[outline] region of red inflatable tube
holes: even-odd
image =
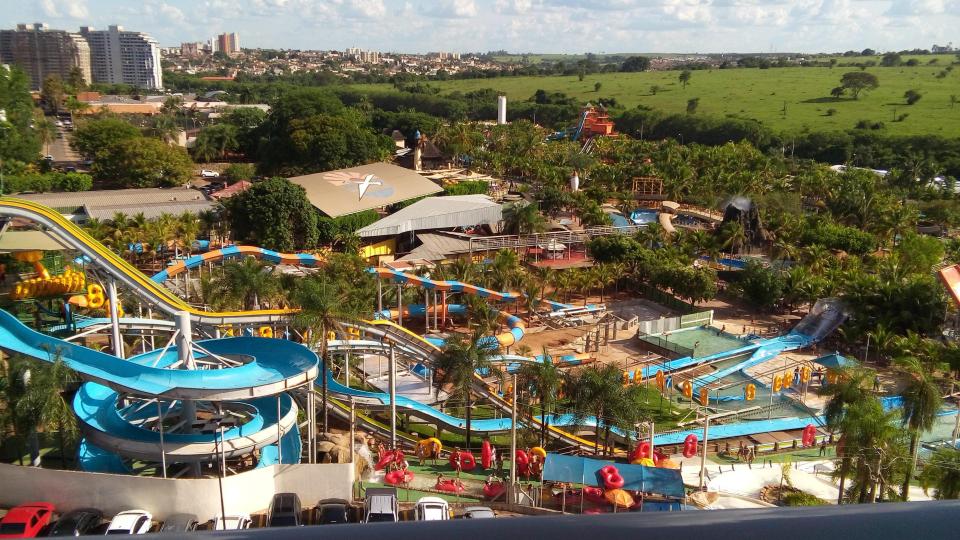
[[[604,497],[603,490],[599,488],[591,487],[587,487],[583,488],[583,495],[586,500],[595,503],[599,504],[603,504],[608,503]]]
[[[521,450],[517,450],[515,456],[515,462],[517,467],[517,471],[519,475],[526,476],[530,475],[529,463],[530,465],[530,457],[525,451]]]
[[[493,453],[491,443],[487,440],[482,441],[481,454],[481,464],[484,469],[490,469],[492,465],[492,455]]]
[[[414,476],[413,471],[407,470],[394,470],[384,476],[384,482],[391,485],[409,484],[413,480]]]
[[[689,458],[693,457],[697,454],[698,446],[698,440],[697,436],[693,434],[689,434],[685,439],[682,453],[684,457]]]
[[[813,424],[808,424],[804,429],[802,435],[802,442],[803,446],[808,447],[813,447],[816,443],[816,428]]]
[[[602,468],[598,473],[605,489],[615,489],[622,488],[625,482],[623,478],[616,467],[611,465],[609,465]]]
[[[460,493],[464,491],[464,487],[458,484],[453,480],[444,480],[442,481],[438,481],[434,487],[436,490],[445,492],[454,493]]]
[[[459,458],[461,470],[466,471],[470,471],[476,468],[476,460],[472,453],[465,451],[461,451],[458,453],[451,453],[449,460],[450,466],[456,469],[455,463]]]
[[[488,499],[494,499],[500,495],[505,492],[505,484],[501,482],[495,482],[491,483],[485,484],[482,490],[484,495]]]
[[[397,461],[402,461],[403,453],[398,450],[400,459],[397,459],[398,457],[394,451],[388,451],[384,452],[379,461],[375,467],[376,470],[380,470],[386,467],[389,463]]]
[[[631,462],[639,459],[646,458],[650,457],[650,442],[641,442],[634,450],[630,455],[629,459]]]

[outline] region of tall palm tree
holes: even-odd
[[[76,380],[74,373],[64,363],[56,352],[53,364],[32,363],[30,379],[23,397],[16,405],[17,414],[29,418],[35,434],[36,428],[44,427],[48,430],[55,428],[58,434],[60,456],[62,468],[66,468],[66,442],[75,438],[78,432],[75,416],[71,406],[64,397],[67,386]]]
[[[903,399],[902,416],[903,425],[908,428],[910,435],[910,462],[904,478],[901,490],[901,497],[906,502],[909,497],[909,487],[914,473],[921,434],[932,429],[937,417],[942,402],[941,391],[921,361],[915,357],[904,357],[897,362],[906,369],[910,375],[909,381],[901,394]]]
[[[575,373],[571,378],[568,386],[573,408],[573,414],[576,423],[580,423],[590,416],[594,416],[596,421],[595,454],[600,452],[601,444],[601,432],[605,431],[608,439],[611,425],[614,421],[610,414],[617,410],[623,396],[622,376],[620,369],[613,365],[606,364],[588,366]]]
[[[293,303],[301,309],[294,317],[294,323],[307,329],[311,347],[319,346],[323,372],[321,376],[322,386],[322,425],[325,433],[328,428],[327,401],[328,403],[327,372],[329,364],[328,343],[328,332],[337,329],[342,330],[343,322],[359,319],[363,309],[361,303],[341,281],[332,281],[327,275],[317,274],[300,281],[292,296]]]
[[[541,446],[545,445],[549,421],[548,417],[554,410],[563,376],[544,346],[541,356],[537,361],[524,363],[520,366],[518,377],[521,384],[532,389],[534,395],[538,398],[540,405],[541,433],[540,438]]]
[[[848,369],[842,371],[836,383],[825,387],[820,390],[820,395],[829,396],[824,412],[828,429],[832,432],[842,432],[844,427],[845,419],[850,408],[874,399],[869,390],[869,385],[873,378],[873,372],[865,369]],[[839,487],[838,504],[842,504],[844,493],[844,485],[846,477],[849,473],[850,459],[847,451],[837,451],[841,461],[841,466],[838,471],[840,483]],[[850,444],[846,442],[845,447]]]
[[[921,484],[925,491],[931,487],[935,487],[934,498],[939,499],[960,499],[960,450],[952,448],[937,449],[925,466],[919,477]]]
[[[853,472],[853,480],[850,492],[850,499],[862,503],[876,501],[877,484],[890,484],[889,478],[895,462],[889,458],[898,450],[903,441],[902,432],[897,425],[898,411],[885,411],[879,401],[872,396],[868,399],[848,405],[839,429],[843,432],[844,459],[851,461]]]
[[[496,351],[481,344],[483,334],[476,329],[469,338],[465,339],[459,335],[449,340],[443,350],[438,356],[435,362],[435,368],[441,382],[453,385],[451,395],[463,399],[465,403],[466,433],[466,448],[470,450],[472,439],[472,387],[479,372],[496,378],[502,383],[504,376],[500,366],[492,362],[491,358]]]

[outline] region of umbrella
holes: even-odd
[[[674,461],[669,458],[664,459],[660,460],[658,467],[668,469],[680,469],[680,464]]]
[[[635,464],[650,467],[654,467],[655,465],[654,461],[650,458],[642,458],[631,463]]]
[[[605,492],[605,499],[616,507],[629,508],[634,505],[635,502],[632,496],[626,491],[622,489],[613,489]]]

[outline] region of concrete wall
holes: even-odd
[[[217,479],[170,479],[56,470],[0,464],[0,506],[9,507],[29,501],[49,501],[56,505],[59,512],[84,507],[98,508],[109,516],[125,509],[140,508],[149,510],[159,521],[174,513],[183,512],[196,514],[202,522],[220,513],[220,494]],[[302,464],[298,465],[276,465],[227,477],[223,482],[224,502],[227,514],[252,513],[265,510],[274,494],[281,492],[297,492],[304,505],[313,505],[320,499],[332,497],[350,499],[354,473],[352,464]]]

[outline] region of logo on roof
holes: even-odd
[[[364,196],[368,195],[372,197],[385,198],[393,195],[394,191],[393,187],[387,185],[384,180],[372,174],[359,172],[336,171],[324,175],[324,179],[329,183],[349,190],[356,190],[358,194],[358,200],[362,200]]]

